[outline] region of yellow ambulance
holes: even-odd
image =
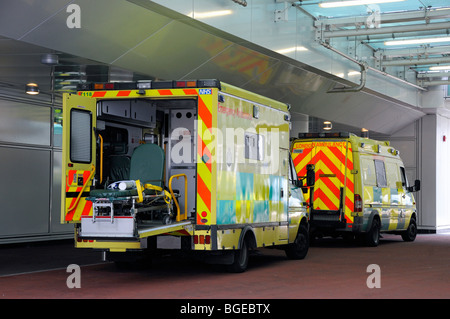
[[[315,175],[315,184],[311,197],[306,193],[307,200],[310,204],[310,214],[311,236],[342,236],[346,238],[358,237],[364,239],[367,246],[375,246],[379,244],[380,232],[400,234],[405,241],[413,241],[417,233],[417,220],[416,203],[412,192],[420,190],[420,181],[416,180],[413,186],[409,186],[404,165],[399,155],[399,151],[390,146],[389,142],[363,138],[350,133],[300,133],[297,139],[293,140],[291,144],[291,151],[293,160],[298,176],[302,177],[306,175],[307,165],[314,165]]]
[[[289,258],[301,259],[306,256],[309,245],[307,208],[290,155],[289,142],[290,115],[288,105],[216,80],[194,80],[190,81],[145,81],[126,83],[83,83],[76,93],[63,95],[64,124],[63,129],[63,156],[62,223],[74,223],[76,247],[103,250],[106,259],[119,261],[135,254],[152,255],[156,249],[175,249],[204,254],[208,259],[228,265],[232,271],[242,272],[247,268],[249,250],[261,247],[283,248]]]

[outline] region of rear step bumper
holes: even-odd
[[[131,216],[115,216],[112,220],[109,216],[103,217],[82,216],[81,223],[80,237],[87,238],[100,238],[104,239],[109,238],[126,238],[133,239],[144,238],[169,233],[177,232],[181,235],[192,235],[193,231],[193,226],[192,221],[185,221],[177,222],[165,225],[161,224],[157,225],[136,225],[135,219]]]
[[[341,212],[339,211],[321,210],[314,210],[311,214],[310,220],[311,226],[321,227],[334,228],[344,228],[346,225],[346,221],[344,217],[342,221],[341,220]]]
[[[180,222],[176,222],[171,224],[154,227],[148,227],[140,229],[138,227],[138,232],[139,238],[143,238],[162,234],[178,232],[182,235],[193,235],[193,225],[191,221],[182,221]]]

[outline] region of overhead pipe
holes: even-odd
[[[232,0],[232,1],[245,7],[247,6],[247,1],[245,0]]]
[[[421,79],[426,78],[435,78],[450,77],[450,72],[427,72],[425,73],[421,73],[417,74],[417,78]]]
[[[319,41],[320,44],[330,50],[342,56],[359,65],[361,70],[361,74],[360,85],[356,87],[343,88],[337,89],[332,89],[326,93],[350,92],[357,92],[362,90],[365,86],[367,74],[367,71],[370,70],[380,74],[384,76],[402,83],[413,87],[418,90],[427,91],[427,89],[407,81],[399,78],[375,68],[371,67],[364,63],[362,63],[343,53],[334,48],[325,42]]]
[[[450,80],[437,80],[433,81],[419,81],[419,83],[425,87],[431,86],[446,85],[450,85]]]
[[[429,37],[442,36],[447,34],[446,30],[443,34],[443,32],[442,28],[438,30],[418,31],[405,33],[403,36],[402,33],[397,33],[389,34],[389,37],[395,38],[405,36],[412,38],[416,37],[420,37],[431,36]],[[359,35],[354,37],[355,40],[368,42],[369,43],[376,43],[385,42],[386,40],[386,34],[376,34],[372,35]]]
[[[380,21],[385,24],[390,23],[407,22],[414,21],[418,21],[422,20],[429,21],[433,19],[444,19],[450,17],[450,9],[436,9],[430,10],[426,9],[424,12],[424,10],[408,12],[394,12],[380,13]],[[358,16],[343,17],[333,18],[321,18],[314,24],[317,28],[320,24],[326,25],[341,26],[346,26],[358,24],[363,24],[367,22],[368,15],[362,15]]]
[[[366,82],[366,74],[368,66],[364,63],[362,63],[351,57],[343,53],[329,45],[329,44],[322,41],[319,41],[320,44],[326,48],[355,63],[360,67],[361,73],[360,84],[356,87],[334,88],[326,92],[329,93],[333,93],[354,92],[358,92],[362,90],[365,86]]]
[[[450,22],[442,22],[440,23],[419,24],[413,25],[409,25],[389,27],[382,28],[364,29],[345,30],[331,31],[323,31],[323,38],[346,37],[368,35],[382,34],[403,33],[419,31],[424,31],[446,29],[450,29]]]
[[[418,56],[425,56],[435,54],[448,54],[449,51],[450,53],[450,46],[446,45],[447,46],[425,47],[417,47],[406,49],[389,49],[379,50],[382,56],[388,57],[411,56],[409,57]]]
[[[450,63],[450,57],[442,57],[440,58],[425,58],[409,59],[389,60],[381,61],[381,65],[384,66],[396,66],[417,65],[435,64],[442,63]]]

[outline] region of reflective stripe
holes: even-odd
[[[199,94],[198,105],[198,120],[197,167],[197,225],[210,224],[211,222],[211,206],[212,198],[211,200],[212,156],[207,142],[211,140],[212,126],[212,113],[210,108],[211,106],[204,103],[201,96]]]
[[[88,181],[91,171],[85,171],[69,170],[67,175],[65,188],[67,193],[71,193],[68,197],[66,194],[66,210],[73,206],[77,198],[79,193],[83,187],[78,185],[78,177],[81,176],[83,177],[83,184],[88,183]],[[75,207],[70,211],[66,213],[65,220],[68,221],[76,221],[80,220],[81,215],[85,216],[92,215],[92,202],[86,201],[84,197],[81,197],[79,201]],[[90,186],[87,186],[82,194],[89,193]],[[73,180],[76,174],[75,182],[72,187]],[[73,195],[76,194],[76,196]]]

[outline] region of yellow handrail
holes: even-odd
[[[102,183],[103,177],[103,139],[102,135],[98,134],[98,135],[100,139],[100,184]]]
[[[179,221],[187,219],[187,203],[188,191],[187,178],[186,174],[178,174],[170,177],[169,182],[169,190],[171,194],[176,206],[178,210],[178,213],[176,217],[176,221]],[[185,181],[185,211],[183,215],[181,215],[181,213],[179,205],[177,200],[173,192],[172,187],[172,181],[176,176],[177,180],[180,177],[184,177]]]

